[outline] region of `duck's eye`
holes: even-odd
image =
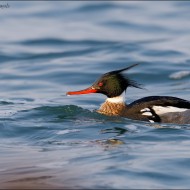
[[[99,82],[98,85],[99,87],[103,86],[103,82]]]

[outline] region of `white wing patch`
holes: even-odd
[[[147,116],[152,116],[151,110],[149,108],[145,108],[139,111],[143,113],[141,114]]]
[[[189,109],[175,107],[171,106],[165,106],[167,107],[159,106],[153,106],[152,108],[158,116],[159,115],[160,115],[171,112],[183,112]]]
[[[141,114],[147,116],[152,116],[152,113],[150,112],[145,112]]]
[[[140,111],[142,112],[146,112],[151,110],[149,108],[145,108]]]

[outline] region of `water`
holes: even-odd
[[[88,87],[103,73],[128,66],[135,63],[140,65],[128,71],[129,77],[144,85],[145,90],[131,88],[127,90],[126,98],[128,103],[142,97],[154,95],[171,95],[189,100],[190,87],[190,47],[189,2],[168,1],[164,2],[119,2],[115,1],[95,2],[63,2],[59,1],[55,2],[18,2],[8,1],[9,8],[0,8],[0,19],[1,23],[0,36],[0,83],[1,87],[0,96],[0,155],[0,180],[1,188],[60,188],[64,189],[79,188],[107,189],[138,188],[190,188],[189,178],[190,160],[190,131],[189,125],[162,124],[162,125],[130,120],[125,118],[104,116],[94,112],[105,99],[103,95],[95,94],[80,96],[64,96],[67,91],[79,90]],[[8,2],[0,2],[5,5]]]

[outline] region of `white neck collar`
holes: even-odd
[[[115,97],[111,98],[107,98],[106,101],[113,103],[124,103],[125,102],[125,98],[124,93],[122,95]]]

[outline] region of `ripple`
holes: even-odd
[[[3,101],[5,100],[1,101],[0,100],[0,105],[10,105],[14,104],[14,103],[10,101],[5,101],[7,100]]]
[[[39,38],[41,39],[26,40],[21,42],[17,42],[18,44],[29,45],[45,45],[43,46],[48,45],[71,45],[75,46],[80,45],[80,46],[93,45],[112,45],[119,42],[115,41],[110,41],[100,40],[102,41],[98,40],[89,40],[91,39],[83,40],[69,40],[57,38],[58,39],[54,38],[43,38],[45,39]]]
[[[190,126],[186,125],[154,124],[117,117],[111,117],[99,114],[92,110],[97,109],[106,97],[98,94],[82,96],[66,97],[62,95],[67,91],[81,89],[90,85],[99,75],[115,69],[123,68],[135,63],[141,64],[125,74],[143,85],[144,83],[147,90],[141,90],[130,88],[126,91],[127,103],[142,97],[153,95],[170,95],[189,98],[189,51],[190,15],[188,2],[142,2],[97,2],[59,2],[17,2],[9,1],[10,8],[0,11],[1,19],[0,42],[0,83],[1,87],[0,96],[0,139],[0,166],[1,170],[0,181],[1,187],[7,182],[12,185],[7,187],[22,189],[30,183],[32,187],[52,188],[51,184],[56,184],[55,187],[77,187],[81,189],[97,188],[108,189],[133,189],[137,186],[144,188],[186,188],[190,186],[189,164]]]
[[[77,9],[79,10],[76,11],[87,12],[91,12],[96,11],[94,12],[101,11],[106,11],[107,9],[109,10],[113,8],[113,9],[115,8],[114,4],[113,4],[109,2],[104,2],[100,4],[94,3],[92,5],[90,4],[84,5]]]
[[[139,30],[149,32],[147,33],[155,32],[155,33],[163,31],[168,32],[170,31],[170,29],[162,27],[163,26],[154,25],[150,25],[146,24],[136,23],[128,21],[121,21],[117,20],[119,21],[109,21],[102,23],[102,24],[107,26],[120,28],[124,28],[128,29],[127,28],[131,30]]]
[[[152,50],[146,50],[142,53],[145,55],[151,56],[155,57],[154,56],[158,57],[156,56],[160,56],[164,57],[162,56],[167,57],[177,57],[185,55],[181,52],[173,50],[154,50],[150,49]]]
[[[66,129],[68,130],[61,130],[56,132],[57,135],[62,135],[70,133],[80,132],[80,130],[78,129],[70,129],[72,130]]]

